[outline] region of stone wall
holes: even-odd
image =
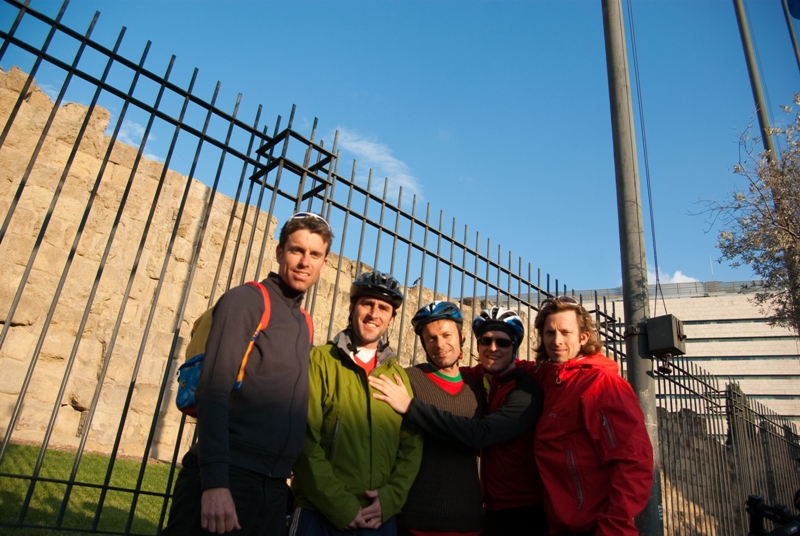
[[[0,433],[6,433],[28,373],[33,370],[10,439],[39,444],[55,417],[49,445],[75,449],[90,416],[86,450],[110,453],[124,414],[119,453],[140,457],[149,435],[154,413],[158,413],[150,457],[171,459],[181,418],[174,406],[174,370],[181,361],[191,324],[209,305],[218,264],[223,275],[216,283],[215,299],[223,292],[232,262],[234,283],[240,280],[245,249],[251,249],[246,279],[261,278],[274,267],[275,231],[282,223],[273,219],[266,230],[266,213],[250,210],[242,222],[243,205],[217,193],[211,206],[197,263],[190,265],[212,194],[208,186],[167,169],[157,161],[136,158],[138,149],[116,141],[109,154],[110,137],[105,135],[111,114],[97,106],[86,120],[87,107],[73,102],[58,107],[37,155],[37,146],[54,109],[51,99],[32,84],[21,102],[0,152],[0,213],[5,218],[13,203],[17,203],[0,246],[0,320],[6,333],[0,349]],[[314,308],[315,344],[325,343],[331,314],[334,310],[334,333],[346,325],[350,283],[355,275],[356,263],[332,253],[318,285]],[[13,67],[7,74],[0,71],[0,124],[6,124],[15,107],[28,75]],[[418,305],[434,299],[430,289],[407,288],[409,302],[403,323],[402,363],[410,364],[415,342],[410,320]],[[193,423],[183,432],[182,450],[187,448],[193,434]],[[264,240],[266,257],[258,275],[255,266]],[[13,314],[8,315],[24,276],[26,281]],[[401,323],[397,318],[389,339],[398,342]],[[473,318],[472,301],[464,300],[464,317]],[[235,240],[244,225],[238,256],[234,260]],[[237,212],[226,244],[226,231],[232,211]],[[165,377],[165,402],[157,403]],[[187,292],[185,313],[180,317],[180,306]],[[177,214],[185,196],[185,210],[179,220]],[[255,219],[254,243],[247,243]],[[167,251],[176,225],[177,231],[168,256]],[[339,293],[332,295],[338,277]]]

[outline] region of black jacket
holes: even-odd
[[[289,288],[277,274],[271,273],[262,283],[268,290],[271,306],[271,315],[267,328],[259,333],[247,365],[245,378],[240,389],[232,391],[241,360],[263,312],[263,301],[260,291],[252,285],[244,285],[231,289],[222,296],[214,308],[212,324],[206,347],[204,364],[196,394],[198,419],[198,442],[193,448],[199,459],[202,489],[228,486],[228,466],[232,465],[275,478],[287,478],[296,459],[303,447],[308,405],[308,363],[311,346],[307,322],[299,307],[304,295]]]

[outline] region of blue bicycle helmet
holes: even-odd
[[[354,281],[351,286],[350,295],[351,302],[355,302],[360,296],[370,296],[379,298],[389,302],[396,309],[400,308],[403,304],[404,296],[400,289],[401,287],[397,280],[388,274],[376,270],[369,272],[365,272],[359,275]]]
[[[438,320],[452,320],[457,324],[460,334],[463,323],[463,318],[460,309],[454,303],[445,301],[435,301],[427,304],[419,309],[411,321],[415,334],[420,335],[424,326],[431,322]]]
[[[484,310],[474,318],[472,325],[473,332],[476,337],[480,337],[488,331],[495,330],[502,331],[508,335],[514,343],[514,347],[515,353],[521,344],[524,334],[524,327],[521,319],[514,311],[497,306]]]

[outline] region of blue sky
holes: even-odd
[[[456,217],[462,235],[464,226],[497,244],[575,289],[615,287],[621,283],[613,156],[600,0],[502,1],[283,1],[71,0],[63,22],[83,33],[95,10],[102,12],[92,38],[111,48],[122,25],[128,28],[120,51],[129,58],[138,59],[148,39],[152,42],[147,64],[154,72],[164,71],[172,53],[177,56],[172,78],[185,86],[195,66],[200,69],[195,93],[209,99],[218,80],[222,82],[219,107],[231,109],[238,93],[242,93],[241,118],[253,117],[260,103],[268,125],[297,105],[295,130],[309,133],[314,117],[319,117],[319,131],[327,141],[339,130],[345,169],[355,157],[361,176],[370,169],[431,205],[433,215],[444,209],[445,223]],[[713,279],[722,281],[749,280],[751,272],[717,263],[716,228],[709,228],[697,199],[720,198],[735,185],[732,169],[739,157],[739,133],[757,121],[732,2],[728,0],[634,0],[633,13],[646,131],[661,282]],[[778,106],[792,103],[792,93],[800,91],[800,76],[779,0],[745,0],[773,122],[788,120]],[[32,0],[33,8],[55,16],[61,1]],[[0,23],[7,30],[12,9],[0,5]],[[138,128],[134,117],[126,126],[125,135],[135,142]],[[654,259],[646,201],[648,263]],[[646,186],[641,137],[638,142],[641,183]],[[634,66],[629,34],[629,63]],[[47,85],[45,72],[37,80]]]

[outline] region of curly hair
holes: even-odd
[[[549,360],[543,340],[543,327],[547,317],[552,314],[567,311],[574,311],[577,317],[579,329],[579,333],[589,333],[589,340],[581,347],[579,355],[583,356],[597,354],[603,347],[593,318],[582,305],[562,301],[557,299],[548,299],[543,302],[534,323],[537,335],[536,361],[540,362]]]

